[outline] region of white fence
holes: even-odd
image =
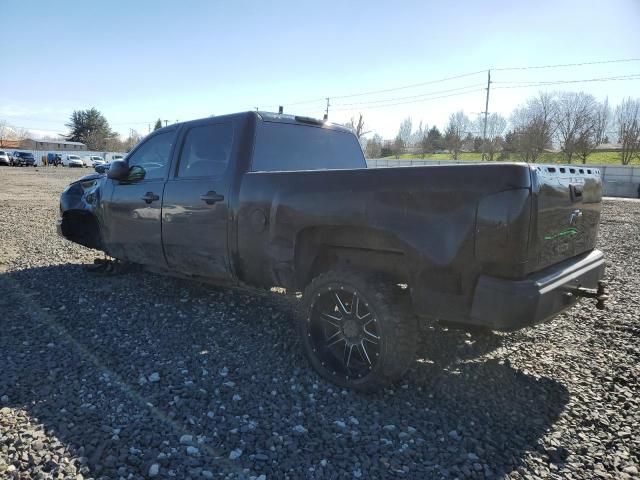
[[[588,164],[587,167],[592,167],[599,168],[602,174],[604,195],[609,196],[635,198],[639,198],[640,180],[640,166],[604,165],[594,165]],[[390,159],[367,159],[367,164],[369,168],[418,166],[433,165],[446,165],[470,163],[470,161],[456,160],[458,161],[450,160]]]

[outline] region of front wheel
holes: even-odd
[[[298,324],[304,351],[315,370],[323,377],[341,386],[361,391],[373,391],[381,389],[399,380],[415,359],[417,327],[415,317],[410,314],[392,282],[372,278],[371,274],[346,270],[323,273],[314,279],[304,292],[301,313]]]

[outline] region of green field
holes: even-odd
[[[587,158],[587,164],[604,165],[610,164],[615,165],[621,165],[620,155],[619,152],[595,152]],[[539,158],[537,163],[566,163],[560,153],[543,153]],[[481,155],[477,153],[459,153],[459,160],[476,161],[480,160]],[[453,160],[450,154],[431,154],[425,156],[424,160]],[[422,159],[421,154],[402,154],[399,159]],[[634,159],[629,165],[640,165],[639,159]],[[582,162],[579,158],[575,157],[572,163],[577,164]],[[519,161],[517,155],[508,161]],[[384,159],[394,160],[396,156],[389,156]]]

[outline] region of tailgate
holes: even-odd
[[[533,209],[528,268],[530,273],[593,249],[595,245],[600,218],[602,195],[602,185],[599,167],[542,165],[532,167]]]

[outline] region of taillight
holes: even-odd
[[[531,198],[529,189],[520,188],[501,192],[484,197],[479,203],[477,209],[475,237],[475,255],[477,260],[481,262],[500,264],[505,263],[526,263],[530,223]]]

